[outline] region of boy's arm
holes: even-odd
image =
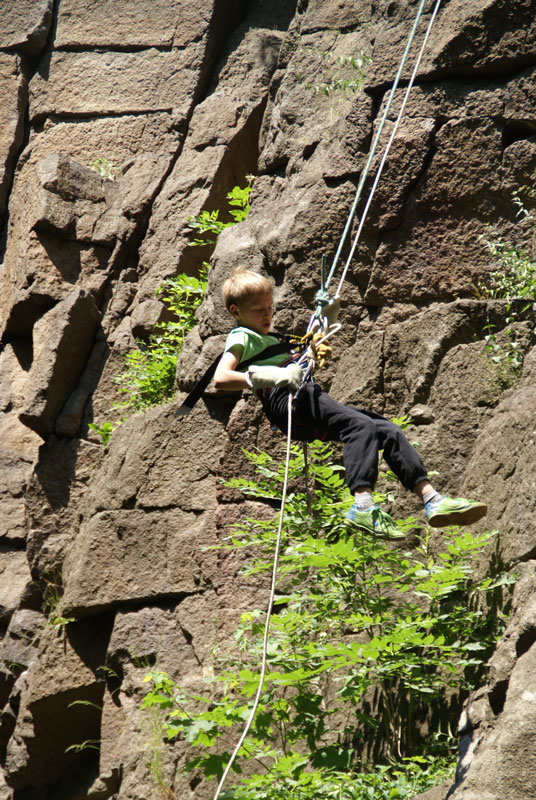
[[[240,353],[236,354],[236,349],[234,348],[224,353],[219,363],[214,376],[214,386],[217,391],[237,391],[249,388],[245,373],[240,372],[236,370],[240,360]]]

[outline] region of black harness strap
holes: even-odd
[[[212,363],[179,408],[174,413],[178,416],[185,416],[189,414],[204,392],[215,374],[218,365],[224,353],[221,353]],[[258,362],[276,355],[289,352],[291,337],[278,337],[283,340],[266,348],[259,353],[252,357],[243,361],[239,364],[241,371]]]

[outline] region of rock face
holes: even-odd
[[[220,479],[250,471],[240,448],[279,446],[253,399],[218,399],[208,394],[187,419],[174,416],[174,405],[159,406],[120,425],[104,450],[88,423],[105,421],[118,397],[114,381],[136,336],[146,337],[165,311],[155,292],[165,278],[184,272],[197,275],[203,258],[211,257],[209,289],[177,369],[177,393],[189,389],[220,349],[229,321],[220,301],[219,289],[231,267],[240,264],[264,271],[276,281],[276,330],[302,330],[315,304],[322,254],[334,254],[418,5],[417,1],[356,3],[349,0],[210,0],[204,4],[175,0],[4,0],[0,17],[0,496],[0,756],[0,800],[144,800],[157,795],[147,753],[150,731],[139,707],[144,675],[154,664],[193,689],[211,669],[211,649],[234,628],[241,610],[265,603],[265,582],[238,579],[238,558],[208,549],[249,505],[221,487]],[[440,10],[344,285],[337,355],[321,378],[337,399],[389,415],[412,414],[424,461],[439,471],[438,488],[488,498],[488,526],[500,530],[500,558],[520,575],[509,625],[490,662],[488,682],[470,697],[460,723],[460,759],[453,800],[527,800],[534,796],[536,710],[533,680],[535,665],[536,480],[534,476],[536,365],[534,290],[514,304],[483,297],[480,284],[498,263],[486,242],[502,240],[533,258],[534,222],[530,215],[536,166],[535,9],[531,0],[450,1]],[[214,251],[189,247],[188,216],[225,207],[226,192],[256,175],[248,220],[221,233]],[[214,790],[181,771],[185,755],[177,748],[162,778],[180,800],[209,798]],[[387,142],[404,95],[396,91],[381,139]],[[507,357],[514,340],[524,366],[515,374]],[[492,360],[486,341],[492,330],[499,358]],[[418,47],[432,9],[428,4],[417,37]]]

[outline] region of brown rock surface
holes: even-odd
[[[3,216],[16,162],[16,158],[23,141],[23,117],[26,101],[27,85],[22,70],[21,58],[16,55],[0,54],[0,101],[1,105],[0,128],[0,220]]]
[[[349,0],[212,0],[202,5],[182,0],[5,0],[0,11],[0,494],[0,800],[149,800],[156,790],[147,763],[152,723],[139,710],[147,670],[162,669],[195,691],[212,668],[212,648],[231,634],[242,611],[265,604],[266,579],[238,577],[248,554],[209,550],[241,515],[272,513],[221,484],[221,478],[253,474],[242,447],[276,450],[280,445],[252,397],[204,398],[189,418],[177,418],[170,403],[122,422],[105,449],[87,423],[114,419],[118,376],[136,336],[147,337],[165,310],[154,294],[164,278],[182,272],[197,274],[203,258],[212,258],[209,288],[177,369],[177,391],[189,390],[221,348],[229,322],[218,292],[231,267],[240,263],[266,272],[275,279],[276,330],[303,330],[315,303],[322,254],[334,253],[418,3],[414,0],[357,4]],[[508,627],[491,660],[487,682],[469,698],[461,725],[461,757],[453,800],[528,800],[533,796],[536,719],[533,706],[536,491],[534,467],[536,356],[533,309],[521,312],[534,293],[509,308],[503,300],[482,299],[479,284],[498,265],[486,245],[491,225],[507,241],[534,258],[534,221],[516,206],[515,191],[530,211],[536,162],[535,17],[532,0],[476,0],[443,4],[344,286],[335,358],[320,377],[337,399],[391,415],[411,413],[416,422],[411,432],[442,489],[486,498],[490,506],[485,526],[498,528],[498,556],[521,574]],[[215,247],[191,248],[188,217],[216,208],[227,221],[226,193],[255,175],[248,220],[222,233]],[[186,754],[179,744],[165,756],[164,778],[179,800],[206,800],[214,788],[181,771]],[[506,353],[513,333],[525,358],[521,376],[493,359],[485,340],[491,329]],[[43,590],[54,583],[56,627],[47,618]],[[398,90],[382,138],[389,136],[402,96]],[[444,786],[422,796],[444,800]],[[87,740],[97,749],[67,750]]]
[[[72,113],[78,116],[95,115],[128,114],[149,111],[169,111],[179,103],[190,97],[196,87],[200,62],[187,53],[177,52],[165,53],[155,49],[137,53],[125,53],[63,52],[53,53],[44,65],[45,78],[38,75],[30,81],[30,114],[33,122],[52,115],[57,116]],[[97,80],[100,88],[99,93],[94,92]]]
[[[515,591],[513,614],[504,636],[490,662],[490,683],[470,697],[460,721],[460,758],[457,775],[457,786],[449,796],[457,800],[479,800],[484,797],[493,800],[530,797],[536,757],[532,733],[534,729],[535,700],[533,681],[536,653],[535,605],[533,591],[535,572],[535,561],[529,561],[520,567],[520,577]]]
[[[2,22],[0,30],[0,49],[15,49],[34,57],[44,47],[52,19],[52,12],[53,0],[4,0],[2,7]]]
[[[75,290],[72,294],[52,308],[34,327],[34,336],[36,340],[36,350],[33,363],[28,375],[29,388],[27,393],[25,406],[19,415],[22,422],[45,438],[52,433],[55,420],[67,399],[75,387],[93,343],[96,329],[100,316],[92,296],[81,290]]]
[[[200,30],[207,30],[214,6],[210,1],[200,8],[183,0],[143,0],[134,4],[126,0],[101,0],[97,3],[88,4],[87,0],[63,0],[58,13],[55,47],[60,49],[73,48],[104,48],[128,44],[129,48],[141,47],[182,48],[199,38]],[[108,24],[113,20],[113,25]]]

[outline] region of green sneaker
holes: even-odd
[[[439,528],[454,525],[471,525],[487,515],[487,504],[462,498],[451,498],[447,496],[442,496],[438,501],[430,501],[425,504],[425,510],[428,523],[435,528]]]
[[[408,534],[398,529],[393,519],[377,505],[367,510],[360,510],[358,504],[354,503],[348,512],[346,516],[347,521],[358,528],[376,537],[381,538],[396,539],[405,537]]]

